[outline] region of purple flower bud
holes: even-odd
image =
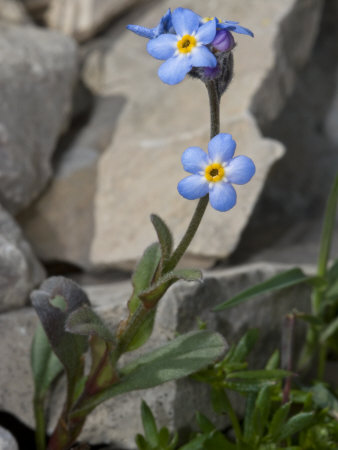
[[[218,30],[214,39],[211,43],[210,46],[220,52],[226,52],[230,51],[234,48],[235,44],[235,43],[234,39],[232,35],[228,30],[222,29],[223,30]]]

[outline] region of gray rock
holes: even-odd
[[[20,307],[26,304],[29,292],[44,279],[45,275],[44,270],[33,253],[28,243],[24,238],[18,226],[6,211],[0,207],[0,312],[3,311]]]
[[[3,450],[19,450],[17,443],[15,439],[9,431],[4,428],[0,426],[0,449]]]
[[[204,284],[189,284],[179,283],[173,286],[161,301],[152,338],[141,351],[146,351],[158,346],[180,333],[196,328],[197,317],[206,322],[209,329],[217,330],[223,333],[230,344],[236,342],[249,327],[259,327],[261,332],[259,341],[253,354],[254,367],[262,367],[274,349],[280,347],[283,318],[287,312],[296,307],[300,310],[307,310],[309,303],[309,289],[303,286],[270,296],[261,296],[246,304],[222,313],[215,314],[210,310],[217,304],[231,297],[240,291],[285,269],[290,266],[266,264],[254,264],[226,270],[206,272]],[[139,411],[141,399],[145,399],[154,412],[160,424],[179,429],[194,424],[194,411],[199,410],[211,414],[207,388],[195,382],[185,380],[174,383],[169,383],[148,391],[136,391],[109,401],[97,408],[88,419],[80,438],[91,443],[114,443],[120,448],[134,448],[134,434],[142,431]],[[29,350],[30,342],[37,320],[33,311],[27,308],[0,316],[0,338],[3,344],[0,350],[0,359],[5,362],[0,367],[0,386],[12,386],[0,393],[0,408],[18,415],[25,423],[32,425],[32,415],[30,403],[32,396],[32,385],[29,366]],[[106,322],[112,325],[117,323],[125,313],[125,303],[130,293],[130,283],[123,282],[112,284],[86,288],[96,310]],[[16,382],[16,377],[25,379],[25,383]],[[52,416],[51,424],[55,423],[55,410]],[[300,338],[301,328],[296,335],[296,341]]]
[[[43,189],[51,174],[50,161],[56,142],[67,122],[70,110],[73,84],[77,73],[76,46],[72,40],[55,32],[29,27],[4,26],[0,30],[0,61],[1,65],[0,84],[2,100],[0,107],[0,151],[1,157],[0,180],[0,202],[12,213],[16,213],[26,207]]]
[[[125,0],[122,2],[118,0],[50,0],[50,5],[45,18],[47,25],[73,37],[81,42],[86,40],[93,36],[112,20],[129,8],[146,0]]]

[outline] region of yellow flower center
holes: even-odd
[[[205,178],[210,182],[218,182],[222,180],[223,179],[225,175],[225,171],[223,167],[220,163],[213,163],[209,165],[208,165],[205,170]]]
[[[185,54],[191,52],[191,51],[197,44],[196,38],[194,36],[188,35],[184,35],[181,40],[177,42],[177,47],[180,53],[184,53]]]
[[[202,20],[203,23],[205,23],[209,21],[211,21],[215,18],[213,17],[204,17]]]

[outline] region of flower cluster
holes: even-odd
[[[182,156],[183,169],[192,174],[179,182],[178,187],[179,193],[185,198],[190,200],[197,199],[209,194],[211,206],[215,209],[223,212],[232,208],[236,202],[236,191],[231,184],[237,184],[241,185],[249,182],[255,172],[255,165],[251,159],[243,155],[233,157],[235,152],[236,144],[231,135],[226,133],[220,133],[210,140],[208,147],[208,156],[200,147],[191,147],[185,150]]]
[[[139,35],[149,39],[147,49],[151,56],[165,61],[160,67],[158,73],[161,80],[166,83],[171,85],[179,83],[184,79],[186,74],[192,71],[192,75],[204,79],[219,77],[224,72],[222,66],[226,60],[223,55],[230,52],[235,45],[232,32],[253,36],[252,32],[232,21],[221,21],[217,18],[209,17],[203,18],[189,9],[183,8],[176,8],[172,14],[169,9],[156,27],[150,29],[136,25],[128,25],[127,28]],[[206,68],[201,72],[196,72],[195,68]]]

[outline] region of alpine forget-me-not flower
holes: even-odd
[[[178,184],[178,190],[181,195],[187,199],[192,200],[204,197],[209,193],[210,203],[213,208],[223,212],[229,210],[235,205],[237,196],[232,184],[245,184],[251,179],[255,172],[255,165],[251,159],[242,155],[233,158],[235,152],[236,144],[231,135],[226,133],[220,133],[211,139],[208,145],[208,156],[200,147],[191,147],[185,150],[182,156],[183,169],[192,174],[182,180]]]
[[[142,37],[146,38],[151,39],[157,38],[159,35],[167,33],[174,33],[174,29],[172,23],[171,11],[169,8],[166,13],[161,19],[159,23],[156,27],[150,29],[142,26],[136,25],[128,25],[126,28],[131,31]]]
[[[216,20],[211,20],[201,25],[200,20],[200,16],[188,9],[182,8],[176,8],[172,14],[172,24],[176,34],[162,34],[148,42],[147,47],[149,54],[157,59],[166,60],[160,67],[158,73],[161,80],[166,83],[171,85],[176,84],[182,81],[187,73],[194,67],[214,67],[218,64],[216,58],[206,45],[212,42],[216,34]]]

